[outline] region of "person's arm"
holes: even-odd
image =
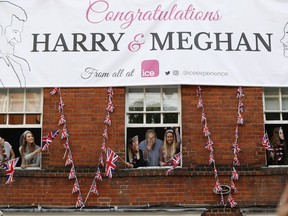
[[[15,158],[15,154],[12,148],[11,147],[10,154],[10,159],[14,159]]]
[[[40,155],[41,157],[40,153],[42,150],[42,148],[38,147],[40,148],[38,148],[31,153],[28,154],[24,156],[22,161],[21,168],[34,167],[40,167],[40,158],[41,160]],[[26,162],[33,159],[35,156],[36,158],[35,163],[29,164]]]
[[[146,161],[144,159],[143,153],[141,149],[139,149],[140,159],[138,160],[137,161],[134,167],[135,168],[141,167],[142,166],[146,166]]]
[[[164,156],[163,151],[163,147],[162,145],[159,149],[160,162],[160,166],[165,166]]]

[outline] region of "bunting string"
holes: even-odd
[[[219,204],[225,206],[226,206],[228,202],[231,207],[232,208],[236,206],[237,204],[233,198],[230,190],[226,204],[224,201],[223,191],[222,186],[220,182],[214,154],[215,145],[211,138],[211,133],[209,129],[205,112],[204,107],[201,90],[199,85],[196,90],[197,98],[198,96],[197,108],[201,110],[201,121],[203,124],[203,131],[202,129],[203,134],[207,139],[206,144],[204,148],[209,151],[209,155],[208,164],[213,166],[214,174],[216,181],[215,185],[213,189],[216,193],[221,195]],[[234,156],[233,161],[232,171],[230,179],[231,181],[231,189],[234,193],[238,192],[236,187],[234,181],[239,179],[239,175],[235,167],[240,166],[240,162],[238,156],[239,152],[241,151],[240,146],[238,142],[239,135],[238,130],[239,132],[239,125],[244,124],[244,120],[241,113],[244,111],[244,105],[242,99],[244,97],[244,93],[241,87],[239,87],[236,94],[238,101],[237,122],[235,132],[235,141],[232,145],[232,151]]]
[[[64,161],[65,159],[65,166],[71,166],[69,172],[68,179],[73,180],[74,182],[72,190],[72,194],[74,194],[78,193],[78,194],[75,206],[77,208],[83,208],[85,204],[84,203],[82,193],[80,187],[79,181],[78,180],[74,162],[72,152],[70,148],[69,139],[69,133],[67,125],[67,121],[65,117],[64,108],[65,108],[65,104],[62,98],[61,89],[59,88],[54,88],[50,93],[52,96],[58,94],[59,94],[59,98],[58,111],[60,113],[60,117],[58,122],[58,126],[62,126],[62,130],[57,130],[57,134],[61,132],[61,138],[64,142],[63,147],[64,145],[65,152],[63,158]]]

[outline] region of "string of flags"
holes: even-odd
[[[70,148],[69,137],[69,133],[67,123],[64,112],[65,104],[62,98],[61,89],[59,88],[54,88],[50,93],[52,96],[59,93],[58,113],[59,111],[60,117],[58,122],[58,126],[63,126],[62,130],[58,130],[50,132],[47,136],[43,138],[45,143],[48,140],[54,139],[56,134],[57,136],[61,131],[61,138],[64,142],[63,147],[64,145],[65,151],[63,158],[65,161],[65,166],[70,166],[70,170],[68,175],[68,179],[73,180],[74,180],[74,182],[72,190],[72,194],[74,194],[78,193],[77,199],[75,207],[80,208],[84,207],[84,203],[82,193],[80,187],[79,181],[78,180],[74,162],[72,152]],[[43,145],[45,146],[47,143]],[[49,148],[49,143],[48,146]]]
[[[214,154],[215,145],[211,137],[211,133],[209,129],[207,120],[204,107],[201,90],[199,85],[196,90],[197,98],[198,96],[197,108],[201,110],[201,121],[204,125],[202,130],[203,134],[207,139],[206,144],[204,148],[209,151],[209,157],[208,164],[213,166],[214,174],[216,181],[215,185],[213,189],[215,192],[221,195],[220,200],[220,205],[226,206],[225,201],[224,203],[223,189],[219,179],[218,172],[215,159]],[[235,194],[237,191],[234,181],[239,179],[239,175],[235,167],[240,165],[238,155],[241,150],[238,141],[239,136],[238,131],[240,124],[244,124],[244,120],[241,114],[244,110],[244,105],[242,99],[244,96],[244,92],[240,86],[237,91],[238,105],[238,109],[237,124],[235,132],[235,141],[232,145],[232,151],[234,155],[232,172],[230,180],[231,180],[231,189]],[[237,204],[232,196],[230,191],[227,201],[232,208],[236,206]]]

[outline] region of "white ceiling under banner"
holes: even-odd
[[[230,86],[274,86],[288,87],[288,0],[234,0],[232,4],[230,0],[184,0],[180,1],[170,0],[162,1],[156,0],[80,0],[12,0],[10,1],[0,1],[0,87],[89,87],[118,86],[153,85],[207,85]]]

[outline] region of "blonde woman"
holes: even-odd
[[[41,155],[40,154],[42,150],[42,149],[40,146],[36,145],[34,140],[34,136],[31,132],[27,130],[21,135],[20,140],[20,146],[19,150],[21,157],[22,161],[21,162],[21,168],[26,169],[24,168],[31,167],[40,167],[40,159]]]
[[[176,128],[175,131],[172,129],[167,129],[164,135],[164,140],[163,145],[161,150],[160,159],[160,165],[163,166],[168,166],[172,165],[172,161],[171,160],[175,154],[179,153],[181,141],[178,128]]]

